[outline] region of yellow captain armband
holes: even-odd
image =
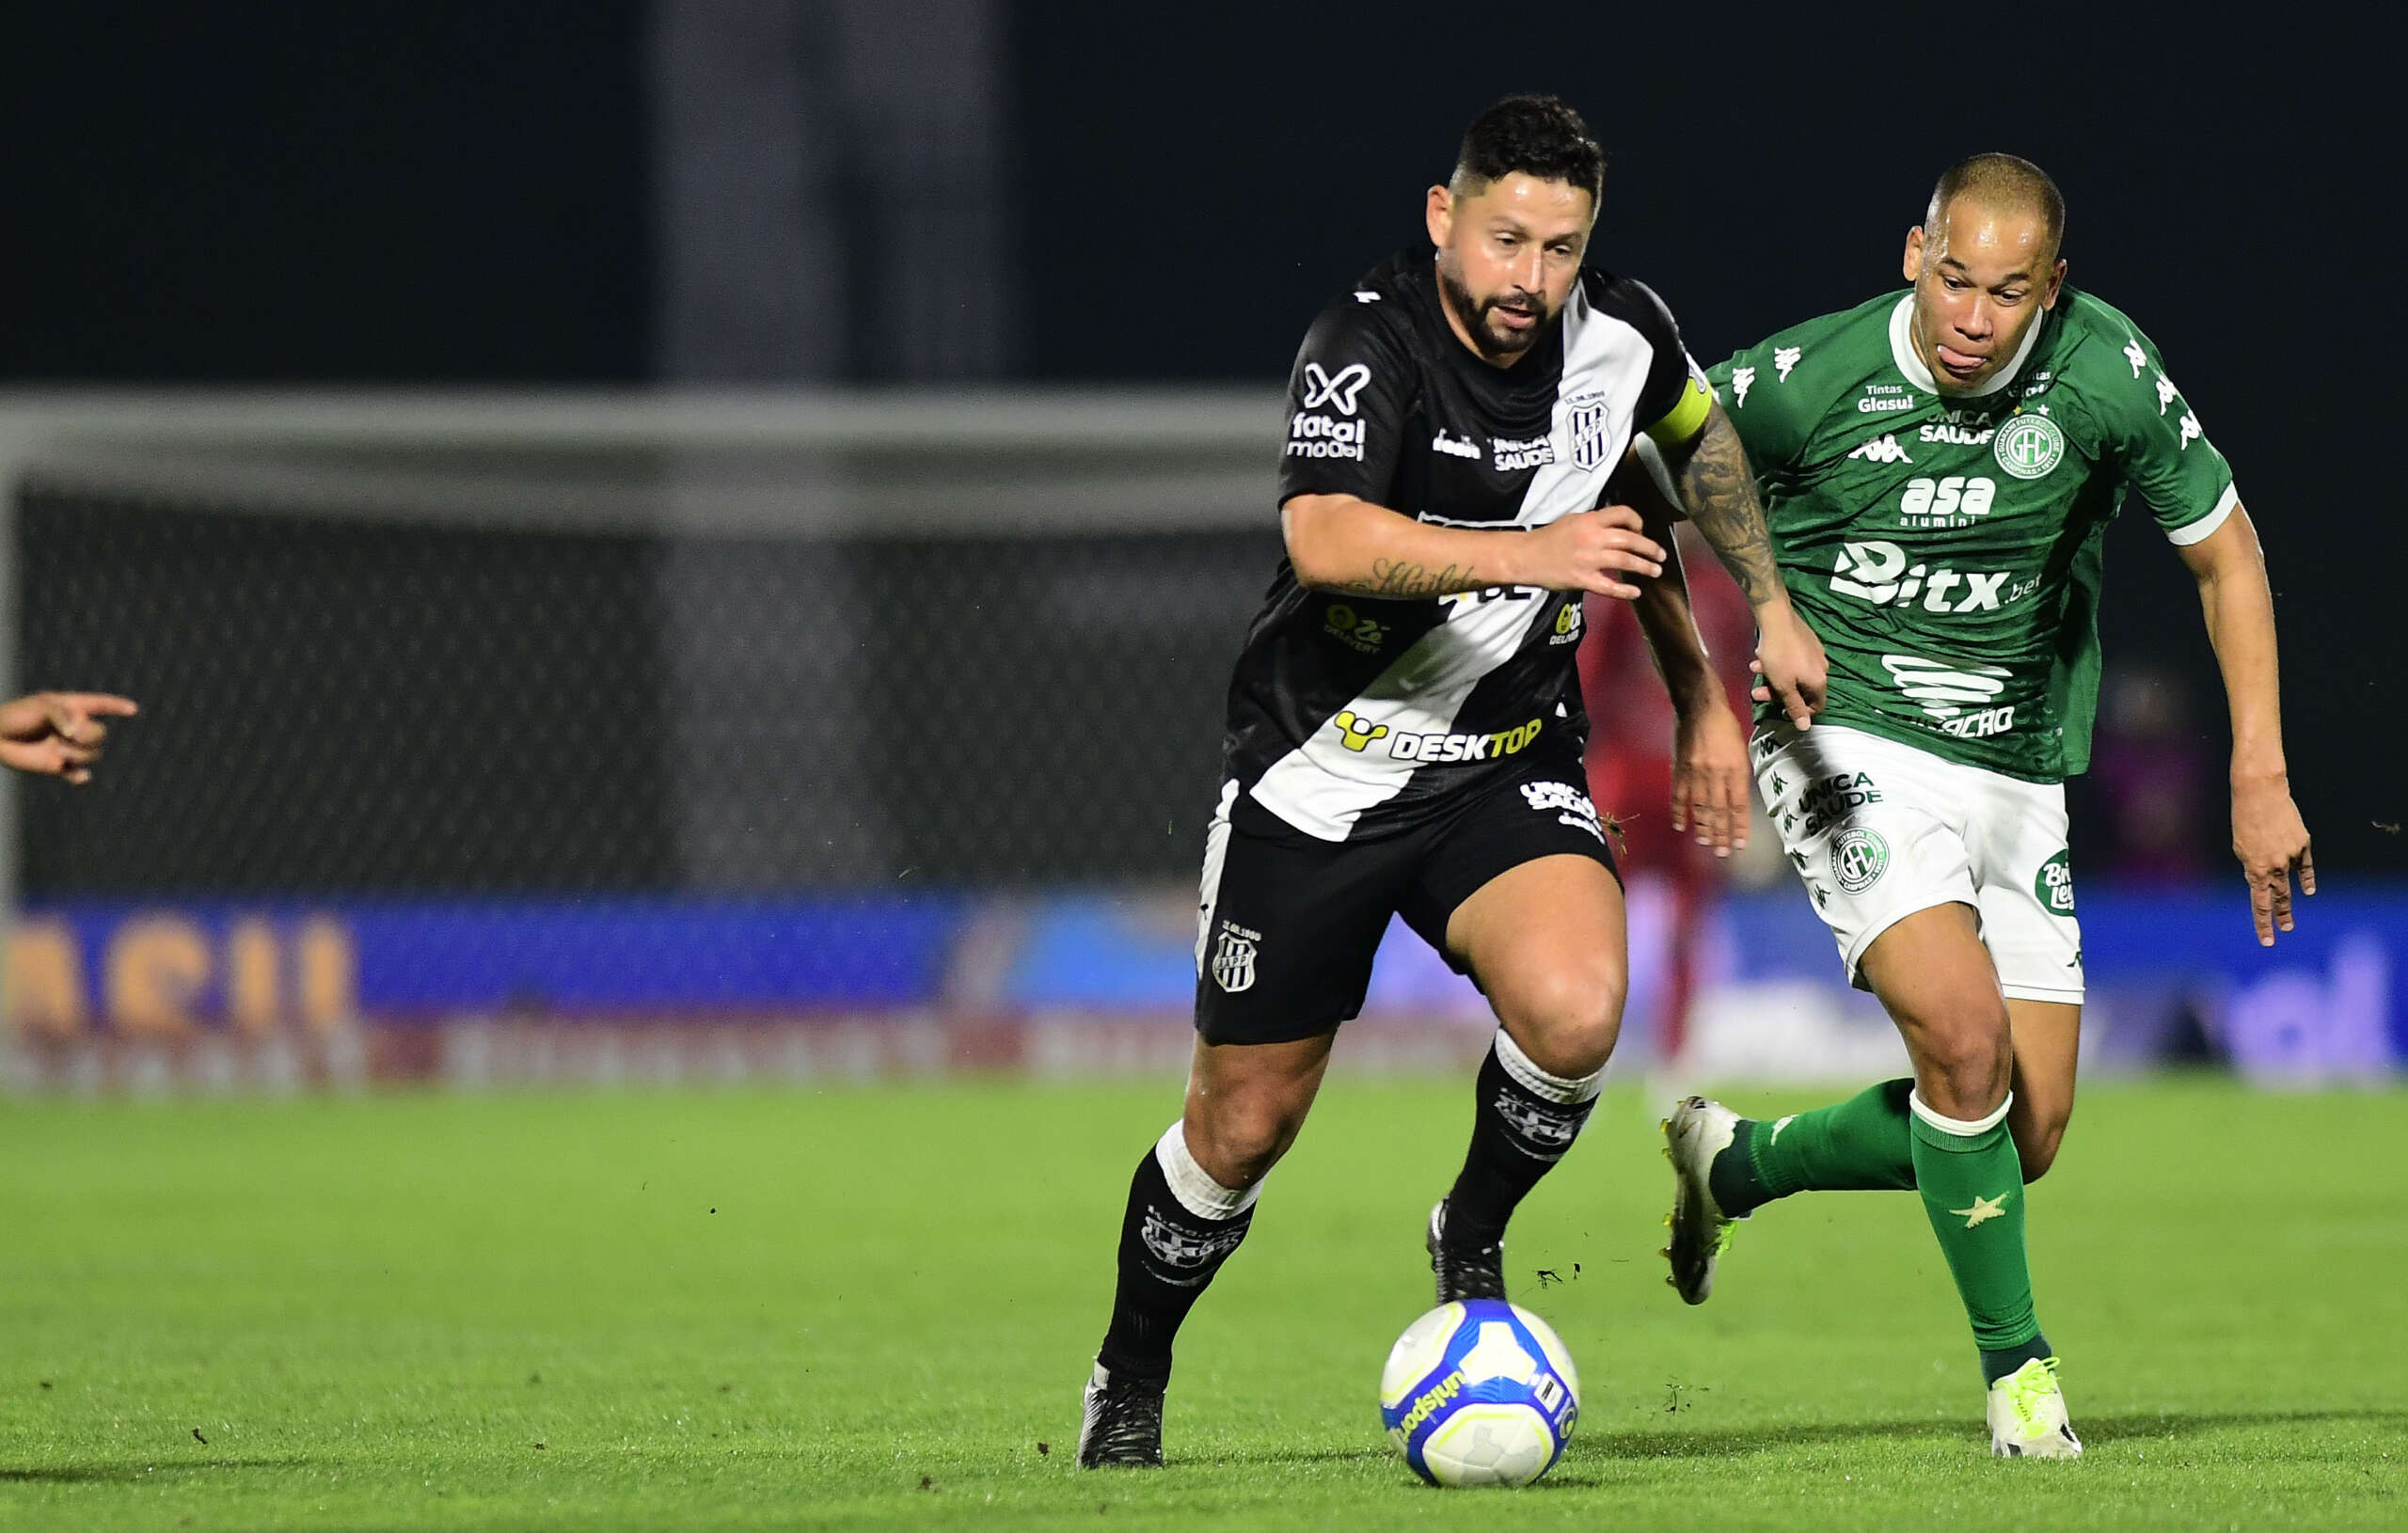
[[[1704,381],[1692,371],[1677,403],[1662,419],[1646,428],[1646,435],[1659,446],[1673,447],[1687,442],[1702,429],[1711,412],[1714,397]]]

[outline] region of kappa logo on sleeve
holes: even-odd
[[[1784,383],[1802,356],[1802,347],[1777,347],[1772,356],[1777,370],[1777,382]]]
[[[1302,409],[1312,410],[1327,405],[1334,407],[1340,415],[1352,418],[1355,414],[1357,396],[1370,381],[1370,374],[1368,366],[1362,363],[1351,364],[1333,375],[1315,362],[1307,362],[1304,367],[1305,396],[1302,402]]]

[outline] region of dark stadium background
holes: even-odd
[[[1893,282],[1898,243],[1937,167],[1962,151],[2008,147],[2049,166],[2069,195],[2072,273],[2148,325],[2225,450],[2269,543],[2278,593],[2293,781],[2328,869],[2408,870],[2401,781],[2400,574],[2408,560],[2395,456],[2398,209],[2368,170],[2404,141],[2399,94],[2361,71],[2366,40],[2345,21],[2261,18],[2243,33],[2164,8],[1973,14],[1839,12],[1811,22],[1618,7],[1133,7],[1086,0],[1007,4],[1002,255],[969,275],[1009,318],[986,375],[1040,383],[1276,379],[1314,306],[1391,245],[1418,239],[1418,202],[1470,111],[1509,88],[1559,90],[1586,110],[1613,154],[1600,251],[1664,292],[1703,358]],[[646,382],[657,379],[658,245],[641,5],[503,6],[439,0],[324,7],[244,0],[208,8],[146,3],[40,8],[13,19],[0,79],[9,237],[0,245],[0,381],[29,384]],[[2138,516],[2113,538],[2110,656],[2159,658],[2183,674],[2220,751],[2218,695],[2188,580]],[[837,308],[882,280],[875,233],[857,229],[830,270],[797,273]],[[871,338],[855,332],[814,365],[821,379],[912,383]],[[877,143],[852,144],[848,174],[879,174]]]

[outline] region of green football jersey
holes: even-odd
[[[1785,331],[1710,370],[1710,378],[1752,462],[1785,586],[1830,656],[1830,703],[1820,718],[1912,744],[1947,759],[2040,782],[2055,782],[2086,769],[2099,660],[2096,620],[2104,530],[2131,488],[2177,545],[2210,534],[2238,502],[2231,474],[2146,336],[2116,309],[2071,287],[2028,332],[2016,359],[1974,394],[1941,396],[1909,339],[1911,294],[1895,292]]]

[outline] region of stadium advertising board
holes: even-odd
[[[305,906],[56,904],[26,910],[9,939],[7,1080],[17,1089],[267,1088],[410,1079],[476,1083],[850,1077],[984,1068],[1062,1074],[1175,1071],[1183,1063],[1195,955],[1184,893],[1057,895],[367,902]],[[2090,1002],[2085,1046],[2104,1067],[2213,1062],[2273,1083],[2382,1078],[2408,1061],[2408,891],[2329,892],[2304,906],[2299,928],[2271,951],[2255,947],[2237,902],[2223,894],[2085,893],[2082,916]],[[1869,998],[1841,985],[1828,935],[1801,902],[1771,894],[1727,898],[1706,928],[1701,986],[1677,1051],[1665,1046],[1662,917],[1644,884],[1632,890],[1633,991],[1623,1068],[1656,1061],[1710,1079],[1845,1079],[1888,1066],[1896,1042]],[[1399,926],[1383,949],[1365,1015],[1342,1051],[1357,1068],[1445,1066],[1478,1054],[1489,1025],[1479,994]]]

